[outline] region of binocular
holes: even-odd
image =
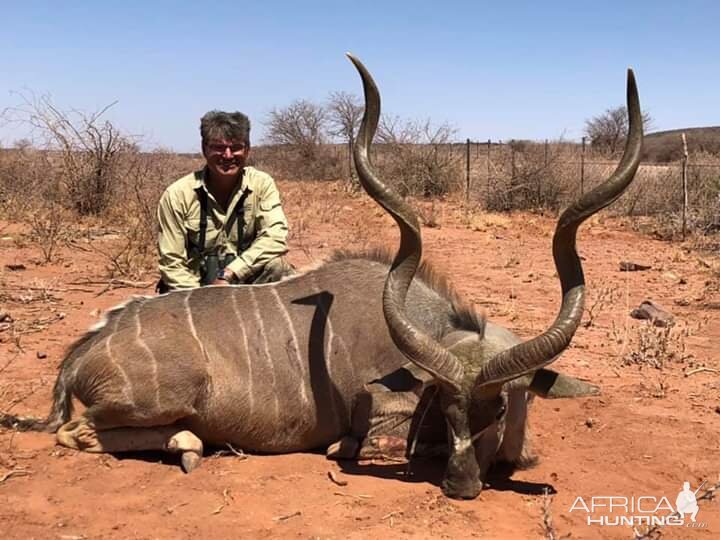
[[[210,254],[203,257],[200,265],[201,281],[202,286],[210,284],[223,275],[223,272],[226,266],[232,262],[237,257],[233,254],[227,254],[223,256],[219,256],[218,254]]]

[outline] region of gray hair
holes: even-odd
[[[228,112],[213,110],[208,112],[202,117],[200,128],[203,147],[207,143],[212,140],[224,139],[239,142],[243,142],[246,146],[250,147],[250,120],[246,115],[240,112]]]

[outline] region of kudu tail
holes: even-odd
[[[70,368],[74,359],[72,355],[68,355],[62,365],[53,389],[53,403],[48,417],[44,419],[26,416],[18,416],[10,414],[0,413],[0,426],[18,431],[30,431],[54,433],[61,426],[69,420],[72,414],[72,372]]]

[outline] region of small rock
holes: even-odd
[[[662,274],[663,278],[669,281],[677,282],[682,284],[686,283],[686,280],[673,272],[666,272]]]
[[[9,313],[4,311],[0,311],[0,322],[9,322],[7,323],[13,322],[13,320]]]
[[[628,261],[621,261],[619,264],[619,270],[625,272],[644,271],[653,268],[649,265],[645,265]]]
[[[21,271],[26,269],[25,265],[23,264],[7,264],[6,263],[5,268],[10,271]]]
[[[720,406],[718,406],[715,408],[715,412],[718,414],[720,414]]]
[[[585,424],[588,428],[592,428],[593,427],[595,423],[594,419],[590,418],[587,418],[585,422]]]
[[[40,351],[39,350],[36,354],[36,357],[39,359],[43,359],[47,358],[47,353]]]
[[[645,320],[650,320],[655,326],[662,327],[666,327],[674,323],[674,316],[659,305],[649,300],[647,300],[642,302],[638,308],[632,310],[630,316],[636,319]]]

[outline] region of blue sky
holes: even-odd
[[[720,2],[706,1],[483,2],[479,1],[337,1],[191,2],[50,2],[5,0],[1,3],[3,24],[0,36],[0,110],[20,104],[19,92],[50,95],[57,107],[91,112],[117,100],[107,117],[127,133],[143,136],[145,147],[164,146],[180,151],[194,151],[199,147],[198,118],[209,109],[243,110],[252,118],[254,144],[262,143],[264,118],[269,110],[302,98],[322,102],[332,90],[361,94],[359,79],[343,52],[352,51],[366,64],[380,86],[384,112],[408,118],[447,122],[457,128],[457,139],[580,138],[585,119],[624,102],[625,68],[635,68],[643,108],[653,117],[655,130],[720,124]],[[7,146],[23,135],[20,125],[0,125],[0,144]]]

